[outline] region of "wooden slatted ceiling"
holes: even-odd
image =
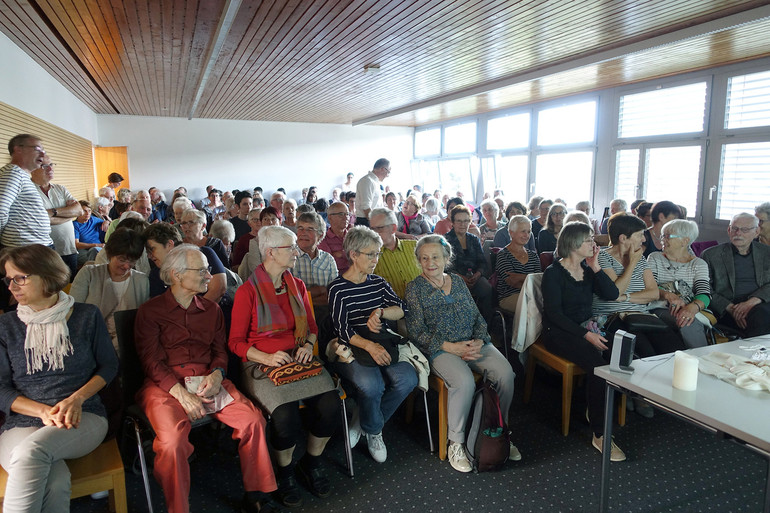
[[[241,0],[239,10],[221,40],[222,45],[193,116],[207,118],[346,123],[508,77],[613,49],[766,5],[766,0],[596,0],[592,1],[432,0]],[[97,113],[185,117],[190,113],[215,39],[217,26],[230,0],[0,0],[0,29]],[[717,52],[711,44],[713,35],[703,34],[682,45],[669,45],[664,61],[684,65],[679,70],[636,55],[621,59],[623,74],[605,77],[604,72],[590,80],[591,70],[580,68],[565,73],[578,82],[552,86],[552,78],[502,89],[457,104],[496,108],[581,90],[576,83],[593,89],[630,81],[689,70],[691,45],[701,49],[697,66],[712,66],[763,56],[770,52],[770,42],[731,40],[732,52]],[[383,124],[409,124],[442,120],[451,112],[467,112],[449,104],[387,119]],[[362,72],[366,64],[379,64],[382,70],[376,76]],[[740,36],[739,30],[727,30],[721,37]],[[659,55],[655,49],[640,53]]]
[[[92,142],[85,139],[15,108],[0,102],[0,141],[4,148],[13,136],[23,133],[28,133],[40,137],[47,152],[56,165],[53,183],[63,184],[72,194],[75,198],[91,200],[94,196],[94,172]],[[11,159],[8,157],[0,160],[3,165]],[[7,149],[2,153],[7,155]]]

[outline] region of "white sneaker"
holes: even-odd
[[[523,458],[520,452],[517,448],[513,443],[510,443],[509,452],[509,459],[512,461],[519,461]]]
[[[611,440],[611,445],[610,462],[620,462],[626,460],[626,456],[622,450],[615,444],[614,440]],[[595,449],[602,453],[603,436],[598,437],[594,435],[592,440],[592,444]]]
[[[353,412],[351,420],[348,427],[348,433],[350,445],[351,449],[355,447],[359,441],[362,433],[360,422],[359,413],[357,406]]]
[[[462,444],[455,442],[451,442],[448,448],[448,459],[451,466],[457,471],[465,473],[473,471],[468,459],[464,448]]]
[[[381,463],[385,462],[387,458],[387,450],[381,433],[377,434],[369,434],[365,434],[367,441],[368,449],[372,457],[376,462]]]
[[[91,495],[91,499],[94,500],[99,500],[104,499],[109,497],[109,491],[105,490],[104,491],[96,492],[92,494]]]

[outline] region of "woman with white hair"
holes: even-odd
[[[372,274],[380,256],[382,241],[378,234],[368,227],[356,226],[348,231],[343,243],[343,250],[351,264],[350,268],[329,284],[329,302],[332,320],[341,345],[351,350],[339,352],[352,355],[353,359],[345,357],[334,364],[336,370],[355,390],[358,405],[349,429],[350,445],[355,446],[363,433],[366,439],[369,451],[374,460],[381,463],[387,459],[387,452],[382,435],[383,426],[418,382],[415,370],[409,362],[398,362],[397,336],[389,335],[394,326],[388,326],[389,320],[394,323],[405,316],[406,306],[382,277]]]
[[[112,206],[112,202],[106,198],[99,196],[95,201],[94,205],[95,207],[94,211],[94,215],[104,221],[110,222],[112,220],[109,214],[110,210]]]
[[[483,218],[485,222],[480,224],[480,238],[482,243],[488,240],[493,240],[497,231],[501,228],[505,227],[506,223],[502,220],[498,220],[500,216],[500,208],[496,201],[492,199],[487,199],[482,202],[480,206]]]
[[[513,397],[515,375],[506,359],[491,343],[486,324],[463,280],[454,273],[446,273],[446,268],[452,257],[452,246],[441,235],[428,235],[417,242],[415,251],[422,273],[407,285],[406,299],[410,309],[407,315],[407,325],[410,336],[431,361],[431,371],[444,380],[448,389],[447,413],[449,446],[448,457],[450,465],[459,472],[470,472],[472,469],[463,446],[466,440],[465,428],[475,389],[474,371],[478,373],[488,372],[489,379],[494,383],[500,399],[500,406],[506,425],[509,408]],[[515,461],[521,459],[521,455],[515,445],[509,447],[509,458]]]
[[[699,233],[697,224],[692,221],[677,219],[665,223],[662,228],[661,243],[664,251],[650,254],[647,261],[659,288],[659,299],[665,302],[666,307],[650,309],[653,313],[665,321],[671,327],[678,330],[687,348],[704,347],[707,343],[704,324],[696,319],[696,315],[709,306],[711,298],[708,264],[691,253],[690,246],[697,238]]]
[[[338,417],[339,399],[330,376],[325,370],[318,376],[276,386],[266,375],[270,369],[294,362],[305,364],[312,361],[318,332],[307,290],[303,282],[293,276],[290,270],[295,265],[299,251],[294,233],[284,227],[268,226],[260,230],[258,239],[262,262],[235,294],[229,342],[229,347],[243,362],[243,385],[247,394],[264,408],[271,417],[270,428],[271,445],[274,451],[279,498],[284,505],[292,507],[301,505],[302,500],[295,476],[293,455],[302,425],[299,404],[300,399],[306,407],[305,419],[309,421],[306,453],[301,460],[298,468],[310,490],[315,496],[328,497],[331,493],[331,484],[320,468],[322,453],[334,430]]]
[[[526,247],[531,237],[531,221],[525,215],[516,215],[508,222],[508,230],[511,241],[507,246],[497,253],[495,264],[498,278],[496,287],[500,306],[505,309],[512,312],[516,310],[519,293],[528,274],[541,272],[539,258],[536,252]]]
[[[766,245],[770,245],[770,202],[765,202],[755,207],[755,215],[759,220],[759,230],[758,242]]]
[[[226,220],[216,220],[212,225],[209,234],[212,238],[216,238],[220,239],[225,248],[229,262],[232,250],[232,244],[235,238],[235,230],[233,224]]]
[[[207,236],[205,232],[206,224],[206,216],[202,211],[191,209],[183,211],[179,224],[182,230],[183,236],[183,241],[200,247],[207,246],[213,249],[223,266],[229,267],[229,255],[224,245],[220,239],[215,237]]]

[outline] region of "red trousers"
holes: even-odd
[[[168,513],[189,513],[190,472],[188,459],[194,450],[188,439],[192,424],[180,403],[171,395],[147,380],[137,394],[137,402],[149,419],[156,434],[153,447],[155,453],[154,474],[164,491]],[[239,440],[239,454],[245,491],[273,492],[277,488],[265,435],[265,421],[260,411],[245,397],[240,393],[230,381],[225,379],[221,384],[235,400],[219,412],[211,415],[217,420],[233,428],[233,439]]]

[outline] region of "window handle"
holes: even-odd
[[[709,189],[709,201],[711,201],[713,200],[713,196],[717,189],[717,186],[711,186]]]

